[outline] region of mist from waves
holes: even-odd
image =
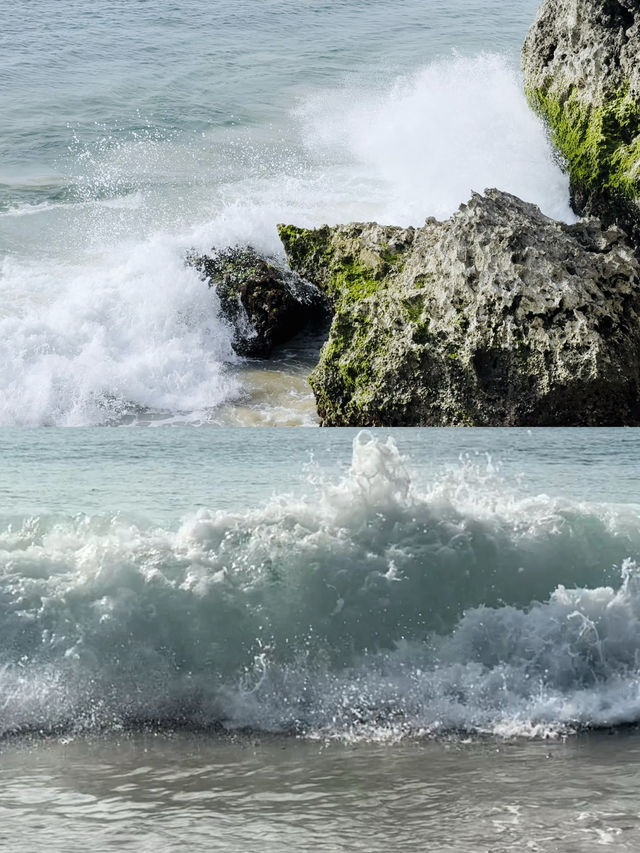
[[[344,478],[311,472],[306,498],[276,495],[259,509],[236,512],[201,510],[170,530],[118,515],[3,518],[0,536],[1,594],[0,599],[0,732],[117,729],[134,725],[246,727],[322,738],[383,739],[461,731],[511,735],[557,735],[584,727],[636,722],[639,714],[640,538],[637,504],[592,504],[544,495],[527,496],[488,467],[466,461],[437,476],[421,492],[413,485],[409,461],[401,457],[391,437],[385,441],[363,433],[354,440],[352,467]]]
[[[250,243],[262,252],[282,258],[275,227],[282,220],[307,226],[358,220],[420,225],[429,214],[445,219],[475,191],[494,185],[538,204],[550,216],[571,220],[567,181],[553,157],[545,131],[526,105],[518,72],[505,57],[485,54],[439,60],[404,76],[305,91],[279,124],[215,128],[205,133],[162,136],[151,127],[116,134],[107,128],[89,141],[75,140],[70,147],[65,186],[53,186],[47,200],[6,205],[0,216],[0,275],[5,299],[0,314],[0,425],[83,425],[142,422],[235,423],[240,409],[248,411],[248,423],[315,423],[312,395],[303,380],[313,360],[293,356],[275,367],[278,398],[231,351],[231,330],[218,315],[218,302],[183,262],[188,250]]]

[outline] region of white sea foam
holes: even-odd
[[[124,517],[34,518],[3,525],[0,540],[3,591],[0,600],[0,729],[101,726],[158,720],[301,731],[317,737],[390,737],[455,729],[511,734],[555,734],[583,725],[610,725],[637,719],[640,708],[640,613],[638,507],[579,504],[547,498],[519,500],[503,481],[481,479],[467,465],[438,481],[427,493],[418,493],[393,443],[358,437],[348,477],[316,482],[307,498],[275,497],[262,508],[241,513],[201,511],[172,530],[147,527]],[[456,480],[466,479],[467,489],[459,493]]]
[[[346,89],[313,97],[301,110],[307,144],[320,157],[351,160],[376,188],[377,211],[374,215],[379,221],[420,225],[428,214],[444,220],[475,192],[494,186],[538,205],[548,216],[567,221],[576,220],[568,202],[569,194],[568,179],[555,161],[543,124],[530,110],[524,97],[521,76],[502,56],[484,54],[471,58],[461,56],[435,62],[413,74],[398,79],[388,88],[374,91]]]
[[[169,241],[159,237],[134,246],[107,251],[90,267],[37,262],[27,265],[10,258],[4,261],[5,295],[13,300],[0,312],[0,425],[85,425],[117,421],[142,409],[168,413],[187,412],[206,418],[207,411],[239,394],[238,382],[226,374],[224,364],[236,360],[231,349],[229,328],[218,318],[215,294],[206,288]]]

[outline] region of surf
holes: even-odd
[[[379,739],[460,732],[545,736],[637,721],[640,597],[638,507],[631,504],[596,504],[540,495],[524,496],[498,476],[465,461],[420,488],[393,441],[362,434],[355,440],[348,474],[313,472],[304,494],[276,494],[257,508],[240,511],[202,509],[167,528],[123,513],[94,515],[44,515],[1,519],[0,542],[3,593],[0,602],[1,731],[98,730],[156,723],[298,733],[310,737]]]
[[[314,423],[310,391],[302,414],[269,398],[269,382],[257,383],[231,350],[231,334],[214,296],[185,263],[187,253],[247,244],[283,262],[275,224],[284,221],[309,226],[363,219],[419,226],[427,216],[447,217],[476,190],[495,185],[535,202],[549,215],[570,220],[567,180],[554,160],[543,128],[527,107],[513,63],[502,55],[479,54],[439,58],[402,75],[378,69],[368,80],[354,75],[325,86],[306,84],[288,100],[277,122],[214,126],[198,133],[135,125],[115,129],[98,124],[89,137],[70,128],[72,140],[60,164],[67,172],[63,180],[29,183],[24,199],[14,181],[11,202],[0,214],[0,275],[5,299],[0,320],[0,425],[89,425],[161,422],[202,423]],[[296,398],[297,374],[285,365],[281,368]]]

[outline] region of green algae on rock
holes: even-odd
[[[636,246],[640,246],[640,2],[633,0],[544,0],[523,47],[523,68],[527,95],[532,105],[548,122],[553,140],[564,160],[571,179],[572,202],[577,212],[598,215],[606,225],[616,222],[626,230]]]
[[[405,229],[391,226],[380,230],[380,241],[370,248],[361,241],[362,232],[366,225],[352,224],[342,228],[338,236],[328,225],[318,229],[304,229],[288,225],[278,225],[278,233],[285,247],[290,265],[307,280],[316,282],[321,287],[330,300],[343,299],[354,301],[374,293],[387,276],[400,268],[404,252],[413,239],[413,228]]]
[[[423,228],[386,227],[370,222],[308,230],[283,225],[278,229],[291,267],[326,292],[335,316],[319,362],[310,379],[323,425],[605,425],[640,424],[640,266],[622,231],[616,227],[603,231],[596,220],[583,220],[571,226],[548,219],[534,206],[497,190],[488,190],[484,196],[476,195],[447,222],[428,219]]]

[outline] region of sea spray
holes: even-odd
[[[608,725],[636,719],[638,708],[638,621],[640,617],[638,508],[630,505],[591,504],[550,497],[524,497],[495,471],[465,462],[419,490],[393,441],[362,434],[355,440],[351,468],[345,477],[316,475],[306,497],[276,495],[260,508],[238,512],[201,510],[170,530],[120,515],[36,517],[3,521],[0,539],[1,730],[97,728],[137,724],[248,726],[266,730],[292,730],[322,737],[383,737],[455,730],[549,734],[584,725]]]
[[[231,348],[231,331],[218,314],[217,298],[167,243],[158,238],[129,249],[106,252],[99,266],[22,265],[8,258],[2,267],[15,302],[0,317],[0,425],[90,425],[128,421],[141,411],[152,411],[159,415],[186,411],[197,417],[206,418],[208,411],[239,395],[238,383],[225,370],[225,364],[238,361]]]
[[[156,422],[237,423],[247,402],[253,407],[247,422],[285,422],[298,417],[294,378],[291,411],[270,410],[268,384],[228,368],[238,363],[231,350],[229,329],[219,316],[214,297],[183,263],[188,251],[251,244],[259,251],[282,256],[275,225],[285,221],[307,226],[359,220],[421,225],[428,215],[447,217],[476,190],[495,185],[536,203],[549,215],[570,220],[567,181],[554,159],[541,124],[528,109],[513,62],[501,56],[483,54],[436,59],[405,75],[377,72],[365,84],[362,77],[305,86],[288,96],[275,123],[227,122],[200,131],[159,128],[137,116],[130,123],[94,122],[88,134],[70,126],[68,151],[58,159],[59,177],[13,186],[13,197],[0,212],[0,276],[4,297],[0,321],[0,425],[83,425]],[[314,422],[306,409],[302,422]]]
[[[568,180],[556,163],[543,125],[527,106],[519,75],[510,62],[499,55],[483,54],[473,57],[456,56],[436,61],[412,74],[401,77],[382,90],[352,89],[319,93],[299,108],[306,144],[316,157],[350,163],[352,173],[370,182],[371,188],[365,197],[365,218],[387,224],[422,225],[426,216],[446,219],[475,192],[494,186],[538,205],[547,216],[569,222],[576,221],[568,202]],[[375,199],[375,209],[371,209],[371,190]],[[363,219],[362,213],[350,218]]]

